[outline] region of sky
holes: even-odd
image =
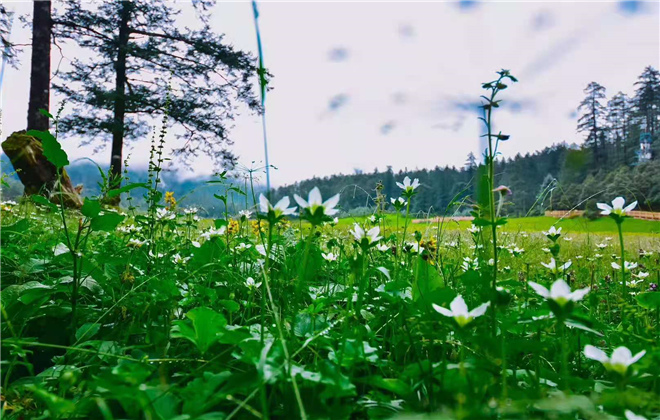
[[[478,107],[482,83],[494,79],[499,68],[509,69],[520,81],[502,92],[503,107],[494,113],[495,129],[512,136],[499,148],[505,158],[532,152],[559,142],[582,143],[583,135],[576,132],[577,107],[589,82],[596,81],[607,88],[608,98],[620,91],[632,95],[636,78],[648,64],[660,68],[660,8],[658,2],[619,1],[489,2],[287,2],[265,1],[258,3],[265,64],[273,76],[265,104],[270,163],[277,168],[271,172],[272,185],[277,186],[316,176],[386,169],[389,164],[394,170],[463,165],[470,151],[478,157],[483,153]],[[29,85],[29,50],[25,49],[18,69],[7,68],[2,93],[3,137],[25,126]],[[236,47],[256,54],[257,46],[250,2],[218,2],[210,25]],[[242,166],[263,166],[264,154],[261,117],[244,111],[234,122],[230,135],[235,143],[233,148]],[[109,161],[109,147],[93,156],[90,148],[78,148],[79,138],[66,138],[62,144],[71,158],[88,156],[102,164]],[[149,139],[130,145],[133,166],[143,166],[148,158]],[[184,177],[209,174],[214,170],[203,158],[180,173]],[[28,44],[31,32],[16,20],[11,35],[14,42]],[[9,7],[20,14],[30,15],[30,2],[9,2]],[[81,52],[64,45],[62,65],[66,66],[68,58]],[[193,14],[183,13],[181,24],[188,24]],[[53,69],[60,60],[59,52],[53,51]],[[193,10],[191,5],[179,2],[184,10]],[[63,98],[53,97],[50,104],[57,103]]]

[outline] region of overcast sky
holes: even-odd
[[[261,2],[260,19],[265,64],[274,77],[266,105],[271,164],[279,168],[271,174],[274,186],[310,177],[393,166],[395,170],[463,164],[469,151],[481,155],[477,109],[481,83],[492,79],[500,68],[508,68],[521,81],[502,93],[506,105],[495,114],[496,128],[512,136],[500,149],[507,156],[538,150],[557,142],[581,142],[583,137],[575,132],[577,106],[588,83],[595,80],[606,87],[608,97],[620,91],[632,94],[636,78],[648,64],[659,68],[660,9],[657,2],[381,2]],[[25,50],[19,70],[8,68],[3,85],[3,136],[25,127],[29,82],[29,50]],[[251,5],[246,2],[218,3],[211,23],[214,28],[239,49],[257,52]],[[236,119],[231,135],[242,164],[264,161],[260,116],[245,114]],[[143,164],[148,156],[148,139],[132,146],[133,165]],[[78,139],[70,138],[62,143],[71,157],[89,156],[90,150],[77,148]],[[15,20],[12,40],[19,43],[29,42],[30,31]],[[31,2],[13,2],[9,8],[28,15],[31,11]],[[109,148],[91,157],[105,165],[109,160]],[[196,173],[209,173],[212,169],[202,160],[196,166]],[[64,56],[76,53],[64,47]],[[54,65],[60,58],[54,50]]]

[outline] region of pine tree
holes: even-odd
[[[631,113],[631,102],[627,95],[619,91],[607,104],[607,116],[609,141],[612,146],[614,158],[613,162],[617,164],[623,164],[627,163],[625,158],[626,154],[626,144],[630,133]]]
[[[192,1],[199,9],[202,25],[201,29],[180,28],[176,19],[179,12],[173,3],[144,0],[111,1],[90,5],[79,0],[67,0],[62,11],[54,18],[57,37],[74,42],[96,54],[88,60],[78,58],[72,61],[72,70],[62,74],[54,89],[67,97],[68,102],[74,104],[74,111],[61,120],[60,130],[84,136],[83,144],[112,141],[111,165],[114,176],[121,175],[124,142],[146,136],[154,115],[166,113],[177,137],[186,142],[174,151],[184,164],[197,155],[211,156],[216,166],[232,166],[236,158],[227,147],[232,144],[228,136],[227,121],[232,119],[239,105],[246,104],[250,109],[258,110],[260,105],[253,92],[250,78],[258,72],[251,54],[236,50],[222,41],[224,36],[216,34],[209,28],[207,8],[213,1]]]
[[[2,58],[8,65],[15,65],[17,59],[15,46],[10,40],[10,33],[14,18],[13,13],[8,11],[4,5],[0,3],[0,47],[2,50]]]
[[[605,146],[604,141],[605,137],[600,135],[603,128],[602,122],[606,112],[605,106],[601,102],[605,97],[605,88],[596,82],[592,82],[583,90],[587,97],[579,104],[578,109],[582,114],[578,121],[577,132],[587,132],[586,144],[592,150],[594,163],[595,168],[602,167],[605,163]]]
[[[634,97],[636,110],[641,120],[644,131],[650,133],[655,138],[656,132],[658,128],[660,112],[660,72],[649,65],[639,77],[634,86],[637,86],[635,98]]]

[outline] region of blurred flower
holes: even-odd
[[[382,238],[379,235],[380,231],[380,227],[376,226],[372,228],[365,232],[365,231],[359,224],[355,223],[352,231],[350,232],[353,236],[357,242],[362,243],[366,239],[366,245],[370,245],[376,242]]]
[[[533,288],[536,293],[547,300],[551,300],[557,303],[561,307],[565,306],[570,301],[576,302],[580,300],[590,291],[589,287],[577,290],[572,292],[569,286],[562,278],[553,283],[550,290],[540,284],[530,281],[528,282],[529,286]]]
[[[562,265],[558,267],[556,262],[554,258],[551,258],[550,262],[548,263],[541,263],[544,267],[548,268],[552,273],[556,274],[561,271],[568,269],[572,264],[571,260]]]
[[[469,310],[462,296],[458,295],[450,304],[450,308],[449,310],[438,305],[432,304],[433,308],[439,313],[447,317],[453,318],[460,327],[463,327],[471,322],[473,319],[483,315],[487,310],[491,302],[487,302],[470,311]]]
[[[630,350],[623,346],[616,348],[612,353],[611,357],[608,357],[605,352],[591,345],[587,345],[584,349],[584,354],[587,358],[601,362],[608,371],[613,371],[625,376],[629,366],[641,359],[645,355],[646,351],[644,350],[633,356]]]
[[[267,198],[261,193],[259,199],[259,203],[260,211],[263,213],[276,218],[276,219],[286,215],[291,215],[295,213],[296,208],[294,207],[289,208],[290,200],[288,196],[286,196],[281,199],[273,206]]]
[[[181,257],[181,255],[177,253],[173,255],[173,262],[178,265],[179,264],[184,264],[188,262],[189,259],[190,261],[190,257]]]
[[[624,415],[625,413],[626,420],[647,420],[647,418],[643,416],[639,415],[636,414],[629,410],[625,410]]]
[[[240,210],[239,213],[238,213],[241,219],[246,220],[250,218],[252,216],[253,212],[250,210],[244,209],[246,210]]]
[[[416,189],[418,188],[420,184],[418,179],[416,178],[411,183],[411,179],[407,176],[403,179],[403,183],[397,182],[396,183],[397,186],[402,189],[405,193],[410,194]]]
[[[300,207],[308,210],[311,215],[315,215],[320,210],[323,215],[332,216],[339,212],[339,210],[335,208],[339,201],[340,197],[339,193],[333,196],[324,202],[318,187],[314,187],[308,194],[308,200],[305,200],[297,194],[294,194],[294,198]]]
[[[627,261],[625,261],[624,266],[624,272],[628,272],[638,267],[638,264]],[[619,270],[621,269],[621,265],[617,264],[616,262],[612,262],[611,265],[613,269]]]
[[[175,218],[177,216],[172,212],[171,212],[166,208],[158,208],[156,211],[156,218],[159,220],[171,220]]]
[[[625,203],[625,199],[622,197],[616,197],[612,202],[612,207],[605,203],[597,203],[597,207],[601,210],[601,215],[608,215],[620,217],[625,216],[629,212],[633,210],[637,205],[637,201],[635,201],[628,206],[624,207]]]
[[[241,253],[251,248],[253,246],[250,244],[246,244],[241,242],[236,246],[236,250]]]
[[[335,261],[337,260],[337,256],[331,252],[327,253],[322,253],[322,257],[327,261]]]
[[[256,283],[254,279],[252,277],[248,277],[245,282],[245,285],[250,289],[256,289],[260,287],[262,283],[263,282],[260,282]]]
[[[210,228],[209,230],[205,232],[200,235],[203,239],[210,240],[211,238],[218,237],[224,235],[226,231],[226,226],[222,226],[218,229]]]

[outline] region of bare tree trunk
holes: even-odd
[[[49,110],[50,65],[50,48],[52,27],[51,12],[51,1],[34,1],[33,6],[32,51],[31,64],[30,88],[27,121],[27,130],[35,129],[44,131],[49,129],[49,119],[40,113],[39,109]]]
[[[129,36],[129,26],[132,4],[130,1],[123,1],[120,12],[120,24],[118,42],[118,53],[115,66],[116,76],[116,81],[114,111],[114,119],[112,149],[111,159],[112,175],[115,180],[119,180],[122,173],[122,154],[124,130],[124,121],[126,106],[125,94],[126,86],[126,61]],[[114,188],[119,188],[121,183],[117,182],[112,184]]]

